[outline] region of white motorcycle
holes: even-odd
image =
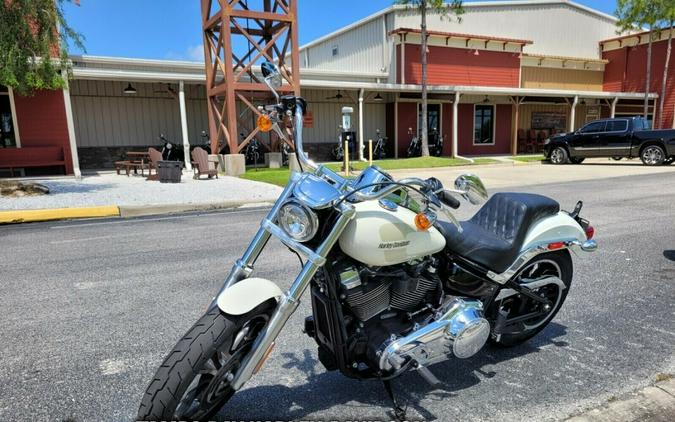
[[[493,195],[470,220],[459,222],[450,211],[460,206],[457,196],[477,205],[487,199],[486,191],[478,176],[461,175],[448,190],[436,179],[407,178],[397,181],[374,165],[354,179],[347,179],[311,161],[303,151],[302,132],[306,101],[294,96],[279,97],[275,90],[282,82],[276,65],[264,63],[261,70],[278,103],[264,107],[257,126],[262,130],[274,130],[286,140],[288,124],[293,126],[295,149],[303,172],[294,173],[241,258],[236,263],[209,308],[166,357],[143,396],[138,414],[138,420],[199,420],[211,418],[261,368],[272,352],[276,339],[309,286],[312,311],[302,328],[318,344],[318,358],[327,370],[337,370],[351,378],[383,380],[398,419],[406,418],[389,381],[412,369],[432,384],[439,382],[430,369],[433,364],[453,357],[465,359],[479,352],[488,340],[508,347],[523,342],[540,332],[555,316],[567,296],[573,276],[570,251],[595,251],[594,230],[580,215],[581,201],[572,212],[561,211],[558,202],[538,194],[500,193]],[[287,291],[282,291],[274,282],[253,276],[255,262],[272,235],[305,259],[301,270]]]

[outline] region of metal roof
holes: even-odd
[[[613,21],[617,21],[617,18],[613,16],[575,2],[570,0],[521,0],[505,1],[468,2],[463,3],[462,7],[466,8],[512,7],[517,6],[548,5],[566,5],[581,10],[599,17]],[[394,10],[406,10],[409,6],[396,4],[388,7],[361,19],[318,38],[299,47],[299,50],[303,50],[319,44],[383,16]]]

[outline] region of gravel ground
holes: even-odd
[[[110,205],[126,206],[131,205],[182,204],[197,204],[237,200],[257,202],[275,201],[282,189],[276,186],[232,177],[222,176],[218,179],[210,179],[195,180],[188,174],[183,175],[182,182],[178,184],[160,183],[156,181],[146,181],[144,177],[128,177],[112,173],[84,177],[80,180],[70,179],[56,179],[34,180],[49,187],[50,195],[14,198],[0,196],[0,210],[60,208]]]

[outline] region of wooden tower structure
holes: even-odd
[[[272,97],[259,72],[259,65],[265,61],[272,61],[278,64],[284,81],[279,94],[294,92],[298,96],[300,92],[297,11],[297,0],[201,0],[206,78],[206,84],[211,152],[220,151],[219,141],[224,140],[231,154],[239,153],[259,133],[254,121],[259,113],[255,103]],[[243,132],[243,140],[238,136]]]

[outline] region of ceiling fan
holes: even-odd
[[[167,83],[166,86],[166,88],[162,90],[155,90],[154,93],[169,94],[171,97],[176,98],[177,98],[177,92],[172,88],[171,84]]]
[[[338,90],[336,95],[332,96],[326,97],[326,99],[334,99],[339,100],[343,98],[344,97],[341,93],[340,90]]]

